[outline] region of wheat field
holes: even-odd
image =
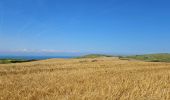
[[[0,100],[170,100],[170,63],[159,63],[136,61],[120,60],[117,58],[99,58],[89,59],[53,59],[38,61],[24,63],[10,64],[0,64]]]

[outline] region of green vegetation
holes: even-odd
[[[83,56],[79,57],[76,58],[93,58],[106,57],[114,57],[110,55],[98,54],[90,54],[88,55]]]
[[[34,60],[30,60],[18,59],[0,59],[0,64],[5,64],[14,63],[18,63],[27,62],[36,61]]]
[[[118,58],[122,59],[132,59],[145,61],[152,62],[170,62],[170,54],[166,53],[161,53],[159,54],[154,54],[140,55],[131,56],[121,57]]]

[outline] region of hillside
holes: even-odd
[[[108,57],[98,57],[100,58],[76,59],[53,59],[38,61],[23,63],[4,64],[0,64],[0,99],[3,100],[170,100],[170,63],[165,63],[145,62],[137,61],[119,60],[118,58]]]
[[[166,53],[162,53],[158,54],[152,54],[140,55],[130,56],[120,57],[120,59],[132,59],[145,61],[152,62],[170,62],[170,54]]]

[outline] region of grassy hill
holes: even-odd
[[[34,60],[30,60],[18,59],[0,59],[0,64],[4,64],[15,63],[20,63],[25,62],[36,61]]]
[[[128,56],[124,57],[120,57],[120,59],[133,59],[146,61],[151,62],[170,62],[170,54],[166,53],[161,53],[159,54],[150,54],[142,55]]]
[[[76,58],[93,58],[106,57],[113,57],[110,55],[98,54],[91,54],[83,56],[79,57]]]

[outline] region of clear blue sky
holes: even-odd
[[[0,0],[0,54],[9,54],[16,53],[28,54],[49,53],[53,54],[86,53],[98,53],[121,54],[130,54],[153,53],[157,53],[170,52],[170,0]]]

